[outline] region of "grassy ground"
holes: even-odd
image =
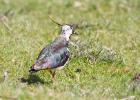
[[[131,80],[134,75],[140,71],[140,12],[140,0],[78,0],[80,1],[72,0],[4,0],[0,0],[0,100],[10,99],[27,100],[42,100],[46,99],[53,100],[86,100],[107,100],[129,98],[140,98],[140,92],[135,89],[131,89]],[[84,25],[92,24],[92,26],[76,30],[80,34],[77,36],[72,36],[72,41],[76,46],[70,45],[71,54],[71,58],[69,62],[64,69],[58,72],[54,84],[51,80],[51,77],[47,71],[42,71],[30,76],[29,75],[28,71],[30,67],[34,62],[39,52],[45,45],[50,43],[55,37],[59,35],[60,28],[48,19],[48,15],[53,17],[56,20],[61,23],[80,23]],[[8,71],[8,74],[4,81],[3,75]]]

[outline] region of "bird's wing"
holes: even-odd
[[[50,48],[49,50],[50,46],[47,46],[43,48],[39,54],[38,58],[37,59],[37,60],[41,60],[46,57],[51,55]]]
[[[56,68],[62,66],[64,66],[67,61],[68,61],[70,54],[68,48],[64,47],[65,48],[60,49],[55,53],[53,54],[55,55],[53,55],[49,58],[50,62],[50,67],[52,68]]]
[[[65,48],[62,48],[58,50],[56,50],[58,51],[52,54],[52,55],[41,60],[37,60],[36,64],[34,66],[35,71],[37,68],[37,70],[46,69],[51,69],[59,67],[64,65],[67,61],[70,55],[69,51],[67,47],[63,47]]]
[[[68,45],[68,41],[66,41],[66,39],[59,37],[57,38],[49,45],[42,49],[37,59],[38,60],[42,60],[47,57],[51,56],[52,54],[56,52],[60,49],[64,47],[67,47]]]

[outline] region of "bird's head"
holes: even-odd
[[[50,17],[48,16],[54,23],[61,27],[61,35],[67,39],[65,40],[69,40],[70,36],[73,34],[77,34],[75,31],[76,28],[78,28],[78,25],[76,24],[61,24],[57,22]]]
[[[76,34],[75,30],[77,26],[78,25],[72,24],[64,24],[66,25],[62,25],[61,30],[61,35],[64,36],[68,41],[69,39],[69,38],[72,34]]]
[[[69,40],[69,37],[73,34],[77,34],[77,32],[75,32],[75,29],[79,28],[78,29],[82,28],[80,29],[84,28],[94,26],[93,24],[86,24],[82,25],[76,24],[61,24],[54,20],[49,16],[48,15],[49,19],[50,19],[56,24],[59,26],[61,26],[61,35],[65,37],[66,37],[67,40]],[[82,23],[81,22],[81,24],[82,24]]]

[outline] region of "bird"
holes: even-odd
[[[56,74],[56,70],[58,70],[63,69],[67,61],[69,60],[70,56],[70,52],[68,48],[69,43],[71,35],[74,34],[76,34],[75,30],[77,26],[76,24],[63,24],[63,25],[56,22],[54,23],[59,24],[57,25],[61,26],[61,31],[59,36],[53,41],[48,45],[43,48],[39,54],[39,56],[38,56],[36,61],[35,62],[31,67],[29,71],[31,73],[37,72],[41,70],[48,70],[50,73],[53,79],[54,79]]]

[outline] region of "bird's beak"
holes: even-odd
[[[73,28],[73,34],[79,35],[78,34],[78,33],[74,31],[77,29],[78,25],[76,24],[71,24],[73,25],[69,25]]]
[[[79,26],[77,24],[73,24],[71,25],[70,25],[73,29],[74,30]]]
[[[79,35],[78,34],[78,33],[74,31],[73,34]]]

